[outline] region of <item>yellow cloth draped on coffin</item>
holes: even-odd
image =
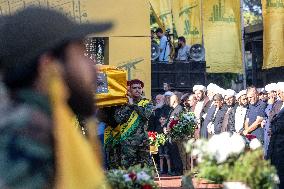
[[[50,64],[50,68],[46,70],[48,77],[49,93],[50,101],[52,106],[54,126],[54,132],[56,156],[56,182],[55,189],[77,189],[81,188],[88,189],[108,188],[105,184],[104,172],[99,162],[99,159],[94,152],[91,146],[79,131],[75,127],[72,119],[74,116],[67,104],[68,93],[58,72],[55,65]]]
[[[140,119],[138,113],[134,110],[131,114],[129,118],[126,122],[119,125],[115,128],[113,130],[110,126],[106,128],[104,135],[104,138],[105,144],[110,144],[108,143],[112,142],[112,144],[117,144],[122,141],[128,138],[137,127],[138,125],[139,127]],[[145,107],[149,102],[150,101],[146,99],[142,99],[137,105],[143,107]]]
[[[126,104],[127,102],[127,98],[126,96],[127,92],[127,88],[126,71],[124,70],[115,68],[115,67],[103,65],[97,65],[99,73],[98,74],[100,77],[100,73],[104,81],[102,82],[104,86],[105,90],[100,91],[96,93],[96,106],[99,108],[103,107],[119,105]],[[100,87],[98,84],[97,88],[99,89]]]

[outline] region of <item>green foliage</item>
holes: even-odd
[[[231,86],[232,80],[236,80],[236,79],[238,75],[234,73],[208,73],[207,77],[208,81],[208,83],[216,83],[218,85],[223,87],[224,88],[231,88]]]
[[[156,132],[149,131],[148,134],[149,142],[151,146],[159,147],[160,145],[164,145],[167,139],[165,135],[163,134],[159,134]]]
[[[196,123],[196,118],[193,112],[190,112],[186,113],[181,113],[181,114],[177,123],[178,124],[176,124],[172,126],[169,134],[172,140],[176,141],[191,138],[193,137],[197,124]]]
[[[155,146],[158,147],[161,145],[164,145],[167,139],[165,135],[163,134],[157,134],[156,139],[157,142],[156,142]]]
[[[254,25],[257,24],[262,23],[262,16],[258,14],[253,13],[255,12],[246,11],[243,13],[244,19],[244,26]]]
[[[212,183],[221,184],[224,180],[224,172],[220,170],[222,170],[222,166],[217,164],[216,161],[207,161],[198,165],[198,169],[197,170],[199,171],[197,177],[200,178],[205,179],[210,182]]]
[[[261,0],[243,0],[244,5],[244,9],[249,11],[257,15],[261,15]]]
[[[198,164],[196,168],[192,173],[196,173],[199,178],[205,179],[212,183],[221,184],[224,182],[241,182],[253,189],[273,189],[277,184],[279,179],[277,176],[275,168],[268,161],[263,158],[263,150],[260,141],[253,139],[246,145],[245,141],[242,136],[235,134],[231,135],[228,133],[224,132],[220,134],[212,136],[209,140],[199,139],[195,141],[191,139],[185,144],[186,151],[197,157]]]
[[[244,183],[252,189],[260,189],[258,188],[267,189],[275,189],[277,181],[277,177],[275,167],[271,166],[270,162],[263,159],[263,153],[261,149],[252,151],[248,151],[245,153],[228,158],[226,162],[219,164],[216,161],[209,158],[205,158],[203,162],[199,164],[197,168],[198,172],[198,177],[205,179],[213,183],[221,183],[225,181],[241,182]]]
[[[276,172],[275,168],[271,165],[269,161],[263,160],[263,155],[262,150],[256,150],[254,151],[250,151],[246,153],[241,155],[239,159],[234,164],[234,166],[227,166],[230,170],[226,176],[225,174],[225,179],[228,181],[239,181],[245,183],[252,189],[260,189],[258,188],[267,189],[271,189],[275,188],[276,184]]]
[[[140,167],[142,166],[134,166],[132,167],[131,167],[127,170],[112,170],[108,171],[106,176],[109,184],[113,189],[140,189],[147,188],[158,189],[157,185],[154,181],[154,171],[151,169],[146,167],[142,168]]]

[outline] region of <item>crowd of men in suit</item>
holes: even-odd
[[[195,138],[209,138],[216,134],[223,132],[237,133],[245,137],[249,135],[257,138],[263,144],[264,158],[270,159],[277,169],[279,174],[280,180],[283,180],[284,170],[284,149],[281,144],[284,139],[284,103],[284,82],[271,83],[260,89],[252,86],[237,93],[231,89],[226,90],[215,84],[211,83],[206,87],[202,85],[195,85],[193,88],[193,93],[183,93],[176,91],[167,91],[163,94],[156,95],[156,104],[153,116],[149,124],[149,129],[155,130],[158,124],[158,120],[162,114],[167,116],[169,121],[183,111],[190,111],[195,113],[198,121],[198,126],[195,133]],[[171,167],[174,169],[177,157],[176,152],[169,150],[169,156],[172,163]],[[183,169],[187,169],[187,165],[183,165]]]

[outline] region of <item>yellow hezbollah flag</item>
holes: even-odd
[[[172,33],[173,29],[173,25],[172,12],[172,0],[150,0],[150,3],[155,13],[158,17],[162,23],[165,27],[167,29],[169,28],[171,31]]]
[[[265,69],[284,66],[284,1],[282,0],[262,0],[263,23],[264,27],[263,32],[263,68]]]
[[[188,44],[192,45],[197,43],[202,44],[202,35],[201,20],[201,16],[200,12],[201,8],[201,1],[199,0],[173,0],[172,10],[173,14],[174,22],[177,32],[178,36],[184,36],[186,39]]]
[[[203,4],[204,42],[206,53],[206,62],[209,67],[206,71],[213,73],[222,73],[226,72],[237,73],[242,73],[242,66],[241,43],[241,33],[240,10],[240,0],[205,0]]]

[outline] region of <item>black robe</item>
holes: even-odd
[[[201,138],[208,138],[208,134],[207,127],[210,122],[212,122],[214,124],[214,128],[215,134],[220,134],[222,129],[222,125],[224,120],[225,113],[227,112],[227,108],[224,104],[217,112],[215,116],[214,115],[216,108],[215,106],[211,106],[208,111],[204,121],[201,128]]]
[[[284,188],[284,140],[284,108],[282,108],[282,109],[271,122],[271,129],[272,133],[268,149],[268,152],[267,157],[271,159],[271,163],[276,167],[278,176],[280,180],[280,184],[279,188]]]

